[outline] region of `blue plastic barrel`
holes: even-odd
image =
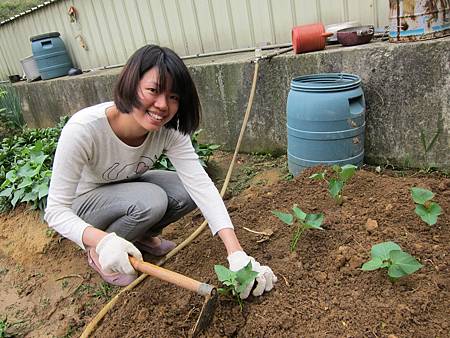
[[[290,172],[295,176],[308,167],[319,165],[343,165],[348,164],[361,165],[364,157],[365,103],[360,76],[342,73],[325,73],[297,77],[292,80],[287,102],[287,119],[288,167]]]
[[[32,51],[33,57],[36,62],[40,75],[43,80],[54,78],[67,75],[69,69],[72,68],[72,62],[66,50],[64,43],[60,37],[60,32],[52,32],[31,37],[30,39],[32,47]]]

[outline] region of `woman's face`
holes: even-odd
[[[178,110],[179,106],[179,97],[176,93],[170,92],[172,85],[172,79],[168,74],[166,77],[166,89],[159,91],[159,70],[155,67],[153,67],[144,74],[139,83],[138,88],[138,94],[143,108],[134,108],[131,113],[134,118],[141,127],[148,131],[157,131],[172,119]]]

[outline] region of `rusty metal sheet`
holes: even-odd
[[[389,38],[391,42],[396,42],[415,41],[431,39],[450,35],[450,0],[390,0],[390,29]]]

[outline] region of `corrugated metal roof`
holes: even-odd
[[[5,20],[0,22],[0,26],[13,21],[16,20],[16,19],[34,12],[35,11],[47,6],[55,2],[62,1],[60,0],[50,0],[29,9],[24,12],[22,12]]]

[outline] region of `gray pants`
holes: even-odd
[[[76,198],[71,207],[79,217],[92,226],[110,233],[114,232],[119,236],[133,242],[142,238],[158,236],[165,226],[177,220],[197,207],[185,189],[178,176],[175,172],[152,170],[135,180],[127,182],[108,184],[95,189]]]

